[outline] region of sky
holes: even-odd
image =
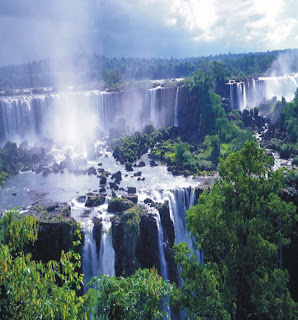
[[[135,57],[183,57],[206,56],[229,52],[233,53],[252,52],[292,48],[298,48],[298,0],[133,0],[0,0],[0,65],[16,64],[30,61],[67,55],[76,52],[98,53],[110,57],[130,56]]]

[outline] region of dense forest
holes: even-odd
[[[62,79],[64,85],[78,85],[85,86],[87,82],[97,86],[105,86],[109,87],[113,84],[135,80],[146,80],[179,78],[188,76],[199,68],[204,70],[206,63],[216,61],[225,67],[226,71],[225,77],[237,79],[260,76],[265,74],[275,60],[282,54],[287,54],[292,57],[292,61],[289,72],[297,72],[298,68],[298,60],[297,49],[289,50],[283,50],[269,51],[264,53],[230,54],[193,58],[185,58],[181,59],[173,58],[169,59],[157,58],[146,59],[138,58],[109,58],[95,54],[91,54],[83,53],[57,59],[50,59],[38,61],[20,65],[13,65],[0,68],[0,87],[4,90],[19,88],[52,87],[60,87]]]
[[[264,75],[281,53],[291,53],[297,57],[297,50],[233,55],[235,54],[185,59],[159,59],[109,58],[86,54],[54,61],[48,60],[0,68],[0,85],[5,95],[10,89],[58,85],[55,77],[72,73],[75,64],[78,84],[89,81],[107,88],[119,88],[137,80],[186,78],[177,84],[198,102],[199,121],[193,129],[176,126],[156,128],[148,122],[142,130],[134,132],[121,132],[115,137],[111,137],[116,128],[110,129],[110,138],[105,141],[114,158],[129,172],[135,167],[143,167],[139,157],[148,153],[151,167],[163,162],[174,176],[180,175],[198,177],[208,175],[214,177],[214,184],[201,192],[195,205],[186,211],[186,227],[197,249],[204,253],[203,264],[184,242],[171,247],[181,281],[172,282],[162,279],[155,268],[137,269],[135,273],[127,271],[130,261],[125,261],[123,275],[116,277],[102,276],[93,278],[84,289],[82,269],[82,246],[85,240],[80,225],[66,215],[57,216],[54,222],[49,219],[45,221],[29,214],[22,215],[16,210],[9,210],[0,217],[0,319],[88,319],[92,314],[92,319],[160,319],[168,316],[167,305],[192,320],[208,319],[221,320],[266,320],[285,319],[294,320],[298,318],[297,268],[298,236],[297,231],[298,217],[297,213],[298,113],[298,89],[292,102],[278,101],[268,107],[265,103],[249,110],[232,110],[228,100],[220,96],[220,89],[228,78],[238,79]],[[34,259],[34,245],[38,240],[40,224],[67,223],[75,229],[72,248],[66,252],[62,251],[58,260],[40,261]],[[0,150],[0,185],[11,175],[30,170],[32,166],[51,156],[43,146],[27,149],[27,141],[19,145],[8,140]],[[117,212],[116,220],[123,224],[124,252],[129,259],[135,259],[133,245],[140,234],[140,225],[145,204],[140,204],[117,196],[114,188],[107,211]],[[274,170],[274,152],[291,162],[291,167]],[[276,121],[258,114],[262,108],[276,115]],[[107,184],[108,172],[100,168],[100,185]],[[298,71],[298,58],[291,64],[291,71]],[[180,124],[187,120],[180,116]]]

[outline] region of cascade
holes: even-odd
[[[246,108],[247,104],[246,91],[245,85],[244,81],[242,85],[243,87],[243,109]],[[249,85],[249,82],[248,83]]]
[[[287,101],[291,101],[294,97],[295,92],[298,87],[298,74],[293,75],[289,75],[276,77],[260,77],[256,79],[252,79],[241,82],[236,83],[236,98],[235,100],[234,85],[233,87],[234,81],[230,79],[229,85],[230,102],[233,109],[236,108],[242,110],[247,107],[252,108],[260,104],[264,100],[269,100],[275,97],[279,100],[281,100],[283,96]]]
[[[187,209],[191,206],[195,204],[196,198],[195,192],[189,188],[187,189],[177,189],[174,191],[169,191],[165,193],[164,198],[165,199],[169,200],[171,218],[173,222],[174,226],[175,234],[175,243],[177,244],[181,242],[186,242],[191,251],[194,251],[200,262],[200,253],[195,250],[193,240],[189,236],[187,232],[186,227],[185,214]]]
[[[101,236],[99,252],[97,250],[96,242],[93,233],[94,228],[94,224],[92,220],[84,220],[82,224],[85,234],[82,259],[83,263],[82,267],[84,276],[84,286],[88,283],[92,277],[97,276],[104,275],[115,276],[115,253],[112,242],[112,225],[111,218],[113,215],[107,213],[108,199],[106,199],[105,203],[100,206],[101,216]],[[84,203],[80,204],[74,201],[76,207],[71,211],[80,210],[84,210]],[[74,212],[72,215],[76,214]]]
[[[160,271],[161,275],[164,280],[168,280],[168,268],[167,263],[165,257],[165,253],[164,242],[165,244],[163,230],[159,213],[158,211],[156,214],[156,219],[158,231],[158,245],[159,253]]]
[[[230,104],[232,108],[233,110],[235,106],[234,95],[234,80],[232,83],[230,80],[229,84],[230,98]]]
[[[118,92],[109,92],[91,91],[89,92],[76,92],[46,95],[6,97],[0,99],[0,140],[22,140],[27,138],[42,137],[44,136],[59,141],[63,135],[63,141],[76,140],[86,137],[94,137],[96,128],[98,128],[107,134],[109,129],[114,126],[116,117],[120,115],[120,106]]]
[[[99,260],[100,264],[99,269],[99,274],[103,274],[111,276],[115,276],[115,252],[112,243],[112,234],[111,229],[112,223],[109,219],[105,220],[105,218],[102,222],[102,230],[101,243],[99,255]]]
[[[177,127],[179,126],[178,111],[178,105],[179,91],[179,87],[177,87],[175,101],[174,117],[174,126]]]
[[[84,276],[84,287],[86,288],[87,283],[90,281],[93,276],[97,276],[100,275],[99,270],[100,270],[99,265],[99,257],[97,253],[95,240],[93,236],[93,229],[94,225],[92,221],[89,221],[88,225],[83,226],[85,230],[84,247],[83,245],[82,260],[83,263],[82,267]]]
[[[149,89],[150,93],[150,121],[154,124],[152,125],[157,126],[158,122],[158,117],[157,102],[157,88],[152,88],[154,89]]]

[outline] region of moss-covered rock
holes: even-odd
[[[123,212],[128,209],[134,206],[134,204],[133,202],[129,200],[124,198],[114,197],[109,200],[108,208],[108,212]]]

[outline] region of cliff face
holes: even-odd
[[[133,274],[138,268],[150,268],[155,267],[159,269],[158,233],[155,216],[151,212],[144,210],[140,213],[139,229],[139,233],[137,237],[133,236],[129,241],[125,240],[125,224],[123,215],[115,216],[112,222],[112,234],[113,246],[116,254],[115,265],[115,270],[116,276]]]
[[[39,227],[38,234],[38,238],[34,245],[29,249],[32,253],[32,257],[34,260],[46,262],[50,260],[55,260],[59,261],[61,256],[61,251],[63,250],[66,252],[73,248],[74,235],[76,228],[76,223],[72,220],[64,222],[40,222]]]
[[[178,102],[178,111],[179,127],[193,131],[199,128],[201,116],[201,109],[198,98],[197,96],[188,90],[188,88],[182,87],[179,89]]]

